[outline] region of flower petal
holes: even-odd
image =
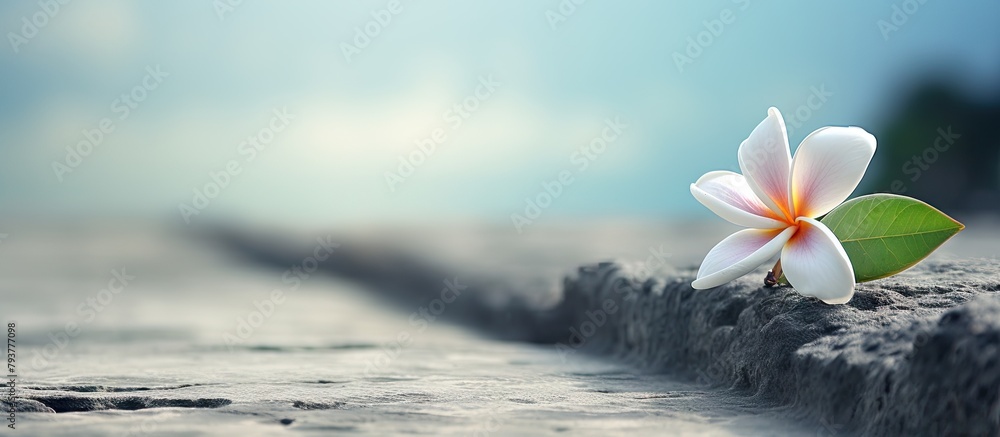
[[[842,304],[848,302],[854,294],[855,280],[852,264],[838,239],[824,224],[809,218],[800,218],[798,231],[788,242],[782,250],[781,261],[784,274],[791,285],[801,294],[816,297],[829,304]]]
[[[791,161],[786,129],[782,116],[776,108],[772,107],[768,111],[768,117],[757,126],[740,146],[738,153],[739,164],[749,186],[766,205],[777,213],[782,214],[789,220],[796,219],[791,212],[789,198],[789,180]]]
[[[876,138],[863,129],[856,127],[827,127],[815,131],[805,138],[797,149],[792,164],[790,189],[793,209],[799,217],[817,217],[825,214],[846,200],[861,180],[875,152],[876,146]]]
[[[691,185],[691,193],[698,201],[721,217],[737,225],[746,227],[762,229],[783,228],[789,226],[781,218],[760,201],[751,189],[742,175],[727,171],[713,171],[704,175],[695,183]]]
[[[792,226],[784,229],[769,229],[765,230],[749,229],[738,231],[720,242],[707,254],[692,285],[696,289],[705,289],[715,287],[733,280],[750,272],[779,253],[784,245],[795,232],[796,227]]]

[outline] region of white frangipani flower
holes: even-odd
[[[876,149],[876,138],[860,127],[826,127],[814,131],[801,142],[793,159],[790,153],[785,124],[779,111],[773,107],[768,110],[768,115],[739,147],[738,158],[743,175],[727,171],[710,171],[691,186],[691,192],[697,200],[721,217],[735,224],[750,228],[736,232],[719,243],[707,254],[692,285],[695,289],[706,289],[724,284],[750,272],[779,254],[785,278],[801,294],[816,297],[829,304],[844,304],[853,296],[855,283],[853,267],[840,242],[827,226],[814,219],[827,213],[847,199],[861,180]]]

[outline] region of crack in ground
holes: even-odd
[[[34,396],[26,399],[38,402],[52,409],[55,413],[96,411],[109,410],[125,410],[132,411],[153,408],[218,408],[232,404],[232,400],[221,398],[177,399],[167,399],[135,396],[113,397],[49,396]]]
[[[107,392],[111,393],[120,392],[131,392],[161,390],[172,390],[209,385],[211,384],[184,384],[175,386],[149,387],[138,386],[128,387],[119,387],[96,385],[79,385],[57,386],[29,386],[24,388],[29,390],[44,391],[64,391],[86,393]]]

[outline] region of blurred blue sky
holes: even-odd
[[[793,146],[813,129],[826,125],[858,125],[875,132],[911,82],[932,72],[950,73],[973,94],[992,92],[1000,77],[1000,1],[852,1],[826,2],[731,0],[689,2],[588,0],[553,27],[546,15],[571,0],[469,2],[400,0],[401,9],[348,63],[342,50],[390,1],[280,2],[245,0],[230,10],[210,1],[143,2],[78,0],[63,5],[15,52],[10,34],[23,35],[25,25],[47,2],[2,2],[0,24],[6,43],[0,50],[0,206],[9,217],[148,217],[182,221],[177,207],[234,159],[242,169],[194,220],[228,219],[320,224],[466,218],[506,222],[563,170],[574,177],[540,220],[574,217],[670,217],[710,215],[689,195],[688,184],[710,169],[736,169],[736,147],[774,105],[788,118],[820,87],[832,94],[790,135]],[[52,167],[105,118],[113,120],[114,130],[60,182]],[[384,176],[438,127],[448,138],[407,178],[390,189]],[[245,138],[268,126],[274,110],[284,108],[295,117],[252,162],[237,149]],[[616,116],[628,123],[621,136],[582,170],[571,160]],[[475,93],[482,77],[502,84],[457,128],[444,118],[446,111]],[[113,102],[143,82],[147,67],[168,73],[123,120]],[[673,58],[722,16],[731,18],[682,72]],[[892,22],[893,7],[920,5],[886,40],[878,21]]]

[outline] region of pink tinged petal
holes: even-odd
[[[749,186],[769,208],[784,215],[791,221],[795,218],[791,213],[789,198],[789,180],[791,160],[785,124],[779,111],[773,107],[768,110],[768,117],[760,123],[740,146],[738,153],[739,164]]]
[[[787,223],[781,221],[781,217],[770,209],[760,201],[751,189],[742,175],[727,171],[713,171],[704,175],[695,183],[691,185],[691,193],[702,204],[721,217],[737,225],[753,228],[766,229],[788,227]]]
[[[715,287],[731,281],[752,271],[779,253],[784,245],[796,231],[796,227],[792,226],[784,229],[749,229],[738,231],[720,242],[707,254],[692,285],[696,289],[705,289]]]
[[[797,217],[817,217],[825,214],[846,200],[854,190],[862,178],[876,150],[876,139],[865,130],[857,127],[827,127],[815,131],[805,138],[797,149],[792,164],[791,195],[793,207]]]
[[[816,297],[829,304],[842,304],[848,302],[854,294],[855,280],[852,264],[838,239],[824,224],[809,218],[800,218],[798,231],[788,242],[782,251],[781,260],[784,275],[791,285],[801,294]]]

